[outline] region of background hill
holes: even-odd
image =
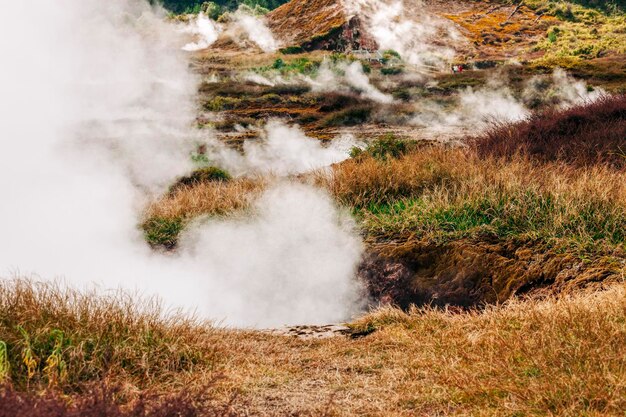
[[[253,7],[257,5],[271,10],[287,2],[287,0],[216,0],[212,2],[224,9],[231,10],[235,10],[242,4]],[[210,3],[200,0],[162,0],[162,4],[169,10],[175,13],[193,12],[199,10],[204,3]]]

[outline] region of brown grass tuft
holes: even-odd
[[[172,219],[176,218],[189,219],[204,215],[225,215],[237,210],[246,209],[265,185],[265,181],[259,178],[243,178],[224,182],[207,182],[179,188],[174,192],[163,197],[149,206],[146,211],[145,218],[161,218]]]
[[[210,341],[215,337],[212,328],[192,318],[175,313],[167,314],[156,299],[143,300],[120,292],[109,292],[102,295],[80,292],[65,288],[60,283],[37,283],[26,280],[2,280],[0,284],[0,340],[6,344],[7,352],[4,377],[10,379],[17,388],[57,387],[68,390],[79,390],[87,383],[105,378],[114,384],[123,382],[126,386],[160,388],[180,386],[186,374],[194,372],[198,375],[209,374],[214,366],[216,351]]]

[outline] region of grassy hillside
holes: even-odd
[[[367,149],[354,152],[354,158],[334,167],[331,176],[324,173],[299,178],[327,189],[339,203],[353,212],[375,261],[364,265],[364,273],[375,299],[386,299],[405,306],[413,302],[461,305],[465,306],[505,300],[517,292],[547,286],[557,290],[593,285],[598,281],[618,280],[626,269],[626,156],[626,100],[624,96],[613,96],[593,103],[562,110],[544,110],[521,122],[496,126],[479,137],[465,139],[469,146],[463,148],[446,145],[422,145],[390,136],[373,141]],[[208,181],[177,188],[148,208],[143,226],[149,242],[156,246],[175,247],[178,235],[188,222],[200,216],[219,216],[247,209],[267,183],[267,179],[254,177],[227,181]],[[402,280],[389,282],[384,270],[393,267],[404,271]]]
[[[158,301],[120,292],[85,293],[59,285],[20,279],[0,280],[0,417],[181,417],[253,415],[336,416],[623,416],[626,405],[626,100],[626,32],[623,0],[525,0],[521,3],[500,0],[447,3],[433,0],[425,4],[457,23],[471,44],[464,59],[478,65],[460,74],[442,71],[426,79],[414,76],[393,50],[391,62],[362,62],[362,68],[374,87],[395,99],[390,105],[373,102],[356,89],[318,91],[296,78],[318,74],[324,60],[348,64],[359,59],[344,53],[270,53],[218,49],[198,52],[191,65],[205,79],[200,87],[198,124],[236,149],[245,140],[254,140],[269,117],[300,125],[307,135],[326,141],[348,132],[365,141],[362,147],[352,149],[351,158],[326,170],[288,179],[324,189],[341,208],[352,215],[366,247],[357,278],[366,283],[371,309],[355,318],[341,332],[305,335],[303,329],[257,331],[222,328],[210,322],[163,309]],[[153,249],[175,256],[179,237],[191,222],[250,214],[258,197],[276,181],[271,175],[231,176],[199,153],[193,156],[202,168],[172,184],[168,191],[147,206],[138,226]],[[421,110],[435,107],[439,113],[453,115],[458,95],[488,87],[495,78],[509,86],[495,85],[534,111],[522,121],[494,124],[482,133],[470,126],[448,141],[415,140],[407,132],[424,128],[409,123]],[[294,2],[268,16],[269,26],[285,33],[296,25],[307,36],[345,22],[332,0]],[[615,95],[569,107],[558,107],[548,74],[558,65]],[[217,10],[232,10],[243,4],[274,8],[284,0],[219,0]],[[201,0],[163,0],[172,13],[199,11]],[[539,104],[532,106],[521,97],[529,79],[543,85]],[[267,83],[251,81],[250,76],[267,76]],[[519,57],[521,62],[502,64],[506,59]],[[301,23],[301,15],[316,17]]]

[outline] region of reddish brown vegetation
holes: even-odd
[[[626,95],[604,96],[597,101],[563,110],[551,110],[533,115],[529,119],[516,123],[498,125],[476,140],[475,146],[481,156],[511,157],[517,154],[524,154],[541,161],[561,161],[571,163],[578,166],[607,165],[617,168],[626,168]]]
[[[230,411],[230,406],[219,407],[206,405],[209,401],[206,394],[181,392],[170,396],[162,396],[143,394],[129,405],[120,405],[119,400],[122,388],[111,388],[103,383],[69,401],[54,391],[48,391],[41,395],[16,391],[10,386],[0,387],[0,417],[183,417],[236,416],[234,412]]]

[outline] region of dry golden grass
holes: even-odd
[[[258,178],[243,178],[230,181],[219,181],[207,182],[182,188],[171,194],[166,195],[148,207],[145,214],[145,218],[158,218],[171,219],[178,218],[189,219],[204,215],[224,215],[247,207],[264,187],[265,180]]]
[[[506,159],[479,155],[472,149],[432,146],[418,148],[399,158],[380,159],[362,156],[335,166],[330,175],[325,172],[302,178],[328,190],[340,204],[353,209],[365,235],[371,241],[382,241],[414,239],[433,242],[440,242],[489,233],[503,239],[515,238],[537,240],[566,249],[601,255],[617,251],[623,254],[626,225],[626,171],[600,165],[576,167],[563,162],[538,162],[521,155]],[[156,202],[147,210],[146,218],[159,221],[146,224],[156,229],[154,241],[164,238],[171,242],[187,221],[202,215],[224,215],[246,208],[265,187],[269,179],[253,178],[222,182],[213,182],[185,188]],[[159,230],[165,220],[177,221],[175,227]]]
[[[426,309],[405,312],[387,307],[361,318],[351,325],[357,330],[375,331],[364,338],[337,337],[321,340],[302,340],[260,332],[214,329],[207,324],[178,317],[168,318],[152,309],[142,310],[129,298],[117,295],[106,298],[69,292],[53,286],[7,281],[0,292],[0,340],[7,343],[11,368],[9,376],[24,389],[37,392],[48,384],[41,362],[29,384],[22,353],[28,347],[16,326],[28,330],[33,355],[43,360],[53,352],[48,337],[52,328],[64,333],[68,342],[58,355],[67,365],[67,394],[79,393],[83,386],[106,375],[123,385],[130,394],[145,390],[171,394],[178,391],[199,389],[220,374],[224,377],[211,385],[217,400],[238,394],[234,409],[246,415],[405,415],[506,416],[529,415],[590,416],[622,415],[626,405],[626,287],[621,283],[606,291],[540,300],[513,300],[505,305],[467,313]]]
[[[413,238],[430,241],[448,240],[490,233],[502,239],[514,238],[537,239],[594,252],[624,251],[624,232],[626,228],[626,171],[600,166],[577,168],[562,162],[538,163],[520,155],[508,160],[490,157],[479,157],[473,150],[432,147],[413,151],[400,159],[382,160],[370,158],[348,161],[336,167],[331,176],[319,175],[316,181],[331,192],[341,204],[354,208],[368,237],[377,241]]]
[[[153,299],[144,300],[119,292],[108,292],[103,295],[75,291],[54,283],[36,283],[26,280],[1,280],[0,285],[0,340],[6,343],[8,355],[1,369],[5,370],[0,380],[8,378],[19,388],[39,389],[49,385],[58,386],[71,392],[76,391],[91,381],[107,380],[128,385],[130,390],[152,388],[167,390],[182,386],[192,371],[197,376],[214,367],[215,347],[215,330],[193,318],[174,313],[165,315],[158,301]]]
[[[418,149],[399,159],[382,160],[373,158],[353,159],[336,166],[332,175],[321,174],[317,176],[318,183],[327,189],[343,204],[355,207],[361,207],[393,201],[397,199],[426,193],[434,200],[447,200],[453,196],[462,196],[469,200],[485,195],[490,189],[505,192],[514,192],[520,189],[551,190],[556,194],[565,194],[573,198],[592,197],[626,206],[626,172],[614,170],[600,166],[578,169],[563,163],[538,164],[521,155],[508,160],[479,156],[469,149],[434,146]]]

